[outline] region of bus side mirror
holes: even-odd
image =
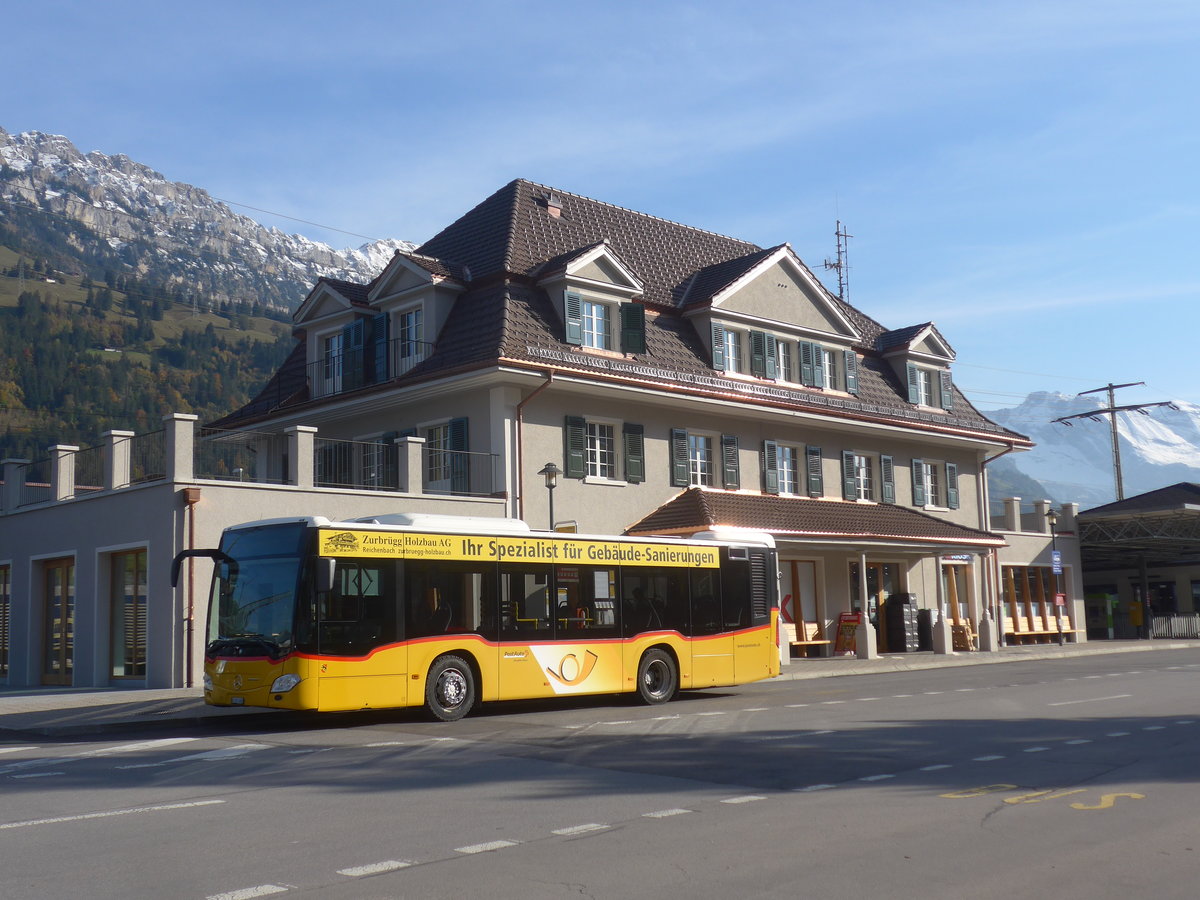
[[[317,558],[317,565],[316,578],[317,582],[316,586],[317,592],[325,594],[329,593],[333,590],[335,577],[336,559],[332,558]]]

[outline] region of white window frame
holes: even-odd
[[[842,373],[843,363],[842,349],[824,346],[821,349],[824,381],[823,388],[829,390],[842,390],[841,382],[845,379]]]
[[[938,461],[922,460],[921,465],[920,478],[925,494],[925,508],[946,509],[946,486],[944,482],[945,461]]]
[[[595,349],[612,350],[611,304],[588,298],[581,298],[580,308],[581,312],[580,319],[582,342],[582,346]]]
[[[776,468],[780,495],[807,496],[807,480],[806,457],[804,447],[788,444],[776,443]]]
[[[928,368],[917,366],[918,404],[924,406],[931,407],[935,406],[935,394],[934,371]]]
[[[711,487],[717,484],[716,474],[718,461],[716,455],[717,439],[712,434],[687,430],[688,444],[689,486]]]
[[[877,495],[878,489],[876,474],[878,466],[878,457],[874,454],[854,452],[855,482],[855,499],[874,502],[879,499]]]
[[[745,373],[744,341],[742,332],[726,327],[724,333],[725,372],[734,373]]]
[[[339,329],[319,337],[321,352],[321,373],[322,396],[339,393],[341,389],[344,366],[344,356],[345,352],[343,331]]]
[[[794,344],[787,340],[777,337],[777,354],[778,380],[786,382],[793,383],[798,380],[795,368],[795,361]]]
[[[450,490],[452,483],[451,457],[449,456],[450,418],[421,426],[420,431],[426,439],[425,451],[426,455],[426,489],[431,491]]]
[[[585,482],[590,483],[599,482],[604,483],[618,481],[619,464],[616,437],[619,432],[619,424],[610,420],[585,418]],[[609,446],[605,449],[599,444],[606,440]],[[599,433],[602,429],[607,431],[607,437]],[[603,461],[602,456],[607,456],[607,462]]]

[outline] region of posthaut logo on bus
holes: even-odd
[[[325,539],[324,547],[322,552],[327,553],[337,551],[352,551],[358,549],[358,538],[353,532],[342,532],[336,534],[328,535]]]
[[[557,670],[549,666],[545,667],[547,672],[554,679],[567,686],[575,686],[580,684],[591,674],[598,660],[598,656],[590,650],[584,652],[584,658],[582,664],[575,653],[568,653],[559,661]]]

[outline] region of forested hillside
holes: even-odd
[[[284,313],[266,314],[261,307],[215,303],[112,272],[80,275],[63,274],[44,258],[29,259],[0,246],[0,458],[40,459],[52,443],[94,445],[106,429],[126,429],[141,432],[158,429],[161,416],[174,412],[196,413],[204,421],[230,412],[265,384],[294,342]]]

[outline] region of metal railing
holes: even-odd
[[[369,385],[382,383],[403,375],[430,356],[434,348],[433,343],[404,339],[394,339],[387,342],[381,359],[376,345],[369,345],[360,350],[345,351],[327,356],[321,360],[308,364],[306,368],[310,397],[314,399],[339,394]]]
[[[319,487],[327,487],[387,491],[399,491],[399,446],[390,442],[362,442],[318,437],[314,439],[314,453],[315,457],[314,484]]]
[[[133,436],[130,440],[130,484],[137,484],[166,479],[166,434],[165,429]]]
[[[498,485],[499,458],[497,454],[481,452],[444,450],[426,445],[422,449],[423,492],[429,494],[491,496],[499,490]]]
[[[75,495],[77,496],[104,490],[105,483],[104,460],[104,446],[98,445],[82,449],[74,454],[75,476]]]
[[[280,443],[287,438],[274,433],[201,428],[197,430],[194,451],[194,473],[197,478],[216,480],[280,484],[284,482],[282,470],[272,473],[268,468],[270,458],[281,458]]]
[[[49,501],[53,499],[52,493],[51,476],[53,462],[49,457],[23,465],[17,472],[22,484],[19,495],[19,506],[27,506]]]
[[[1181,639],[1200,639],[1200,614],[1187,614],[1157,615],[1152,618],[1152,638]]]

